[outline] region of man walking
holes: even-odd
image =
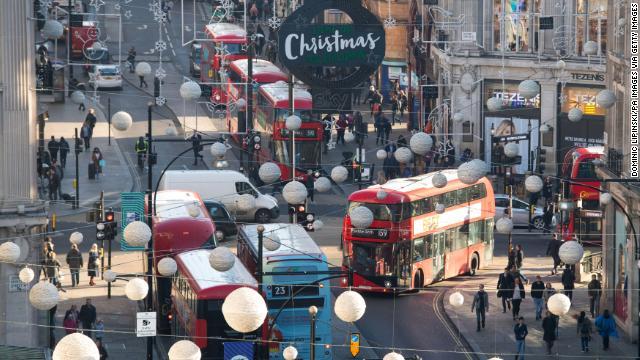
[[[79,284],[79,272],[83,265],[83,261],[82,256],[76,244],[72,244],[71,248],[67,254],[66,259],[67,264],[69,265],[71,276],[72,288]]]
[[[602,287],[600,282],[597,278],[597,274],[592,274],[592,280],[588,283],[588,294],[590,301],[590,309],[591,317],[593,318],[599,314],[599,306],[601,294]]]
[[[562,282],[564,290],[564,294],[571,300],[572,300],[572,293],[575,286],[575,276],[569,265],[566,265],[562,275]]]
[[[57,155],[59,150],[60,144],[56,141],[54,136],[52,135],[50,140],[47,145],[47,147],[51,157],[51,160],[57,160]]]
[[[62,168],[66,168],[66,162],[67,154],[69,153],[70,149],[68,142],[66,141],[64,137],[61,137],[59,142],[60,160],[60,161]]]
[[[92,332],[93,326],[96,320],[97,315],[95,306],[91,305],[91,299],[87,297],[85,305],[82,305],[79,315],[79,319],[82,325],[83,331],[84,334],[89,337],[92,337]]]
[[[91,128],[93,130],[97,122],[97,119],[95,115],[95,109],[91,108],[90,108],[85,118],[85,121]]]
[[[526,357],[524,355],[525,353],[525,340],[528,333],[527,325],[524,322],[524,318],[519,316],[518,322],[514,327],[514,333],[517,346],[516,351],[515,360],[522,360]]]
[[[139,75],[139,87],[142,88],[148,88],[148,85],[145,79],[144,75]]]
[[[198,134],[194,133],[192,137],[191,136],[192,147],[194,158],[194,164],[192,165],[197,165],[198,159],[200,157],[203,161],[203,157],[200,153],[201,149],[201,144],[200,146],[201,140],[201,136]]]
[[[559,250],[562,243],[558,238],[556,233],[554,233],[548,245],[546,253],[547,255],[552,257],[554,265],[551,275],[557,274],[557,268],[561,261],[559,254]]]
[[[546,311],[546,315],[542,322],[543,334],[543,339],[546,345],[547,355],[551,355],[554,342],[556,338],[556,321],[553,316],[549,311]]]
[[[535,278],[537,279],[531,285],[531,296],[534,302],[536,310],[536,315],[535,320],[540,320],[542,317],[542,312],[544,305],[543,293],[546,286],[539,275]]]
[[[480,283],[479,287],[479,291],[475,295],[472,303],[471,310],[476,312],[477,324],[477,330],[478,332],[483,328],[485,327],[485,315],[487,311],[488,313],[489,307],[489,301],[487,293],[484,290],[484,285]]]

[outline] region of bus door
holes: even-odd
[[[397,266],[398,274],[398,287],[409,287],[411,283],[411,241],[406,241],[399,244],[398,251],[396,258],[398,261],[398,268]]]
[[[445,233],[443,232],[441,233],[433,234],[430,246],[431,246],[431,253],[433,256],[432,265],[433,267],[432,272],[433,280],[434,282],[443,279],[444,275],[444,265]]]
[[[490,218],[485,220],[485,228],[484,233],[482,239],[485,245],[484,250],[485,254],[484,255],[484,263],[490,263],[493,257],[494,245],[494,218]],[[481,261],[481,266],[483,263]]]

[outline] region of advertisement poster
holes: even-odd
[[[496,143],[492,142],[492,127],[493,129],[493,137],[507,136],[518,134],[527,134],[529,119],[514,117],[485,117],[485,132],[487,141],[485,141],[485,159],[490,159],[492,166],[497,166],[505,160],[503,148],[505,144],[504,142]],[[539,133],[536,131],[531,131],[531,140],[521,140],[518,142],[519,146],[519,154],[522,158],[521,163],[513,166],[514,173],[519,174],[524,174],[527,170],[527,162],[531,156],[528,154],[529,146],[529,141],[531,141],[531,151],[534,152],[539,144]],[[538,125],[538,119],[531,119],[531,123],[532,129],[537,129]]]

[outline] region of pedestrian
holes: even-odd
[[[95,338],[100,341],[102,341],[104,336],[104,323],[102,319],[98,319],[96,322],[95,327]]]
[[[399,106],[400,116],[398,119],[398,123],[401,124],[404,116],[404,113],[407,109],[408,103],[408,99],[406,94],[404,90],[400,90],[400,94],[398,98]]]
[[[95,169],[95,174],[96,180],[99,176],[103,171],[103,166],[105,163],[105,161],[103,157],[99,148],[95,147],[92,153],[91,161],[92,161],[94,169]]]
[[[552,226],[553,218],[553,204],[549,202],[545,206],[543,215],[544,227],[543,233],[550,233],[550,230]]]
[[[452,139],[447,139],[447,141],[445,145],[447,156],[447,165],[450,169],[455,163],[456,159],[455,151],[455,148],[451,140]]]
[[[511,300],[512,304],[512,309],[513,321],[517,320],[519,316],[520,306],[522,301],[525,297],[525,289],[520,278],[514,278],[514,288],[513,295]]]
[[[312,203],[314,200],[314,181],[313,170],[308,169],[310,170],[307,170],[307,174],[305,180],[305,186],[307,190],[307,199],[308,197]]]
[[[542,280],[540,275],[536,275],[536,280],[531,285],[531,290],[530,295],[534,302],[535,306],[535,320],[540,320],[542,317],[542,311],[544,306],[544,302],[543,295],[545,289],[545,285]]]
[[[566,265],[562,275],[561,281],[564,289],[564,293],[571,301],[572,299],[572,293],[575,286],[575,276],[570,266]]]
[[[384,145],[383,139],[384,139],[383,117],[382,112],[377,112],[374,118],[374,127],[376,131],[376,145]]]
[[[49,199],[52,200],[58,200],[58,196],[60,184],[60,179],[57,173],[54,168],[50,168],[48,177],[49,185],[48,183],[49,189]]]
[[[380,185],[382,185],[386,183],[387,181],[384,171],[380,170],[377,173],[377,178],[376,176],[375,184]]]
[[[99,360],[104,360],[108,359],[108,353],[101,340],[96,340],[95,344],[99,352]]]
[[[618,337],[615,320],[611,317],[608,309],[605,309],[602,315],[598,316],[595,321],[595,325],[598,332],[602,338],[603,346],[603,350],[609,350],[609,345],[610,337]]]
[[[46,275],[49,280],[49,282],[57,286],[58,286],[59,282],[60,270],[61,265],[57,258],[55,251],[51,251],[47,254],[47,258],[45,263],[46,271]]]
[[[88,150],[90,147],[90,143],[92,136],[93,130],[91,126],[85,121],[82,126],[80,130],[80,137],[83,139],[84,143],[85,150]]]
[[[396,116],[398,111],[398,99],[396,95],[394,95],[396,94],[392,95],[391,101],[392,125],[395,125]]]
[[[97,119],[95,115],[95,109],[91,108],[90,108],[85,118],[85,122],[89,124],[89,126],[90,124],[92,131],[95,126],[97,122]]]
[[[349,131],[349,132],[353,133],[354,131],[355,122],[354,121],[354,116],[351,114],[346,114],[346,117],[347,127]]]
[[[64,172],[61,165],[60,165],[56,159],[53,159],[51,165],[51,169],[55,170],[56,174],[58,178],[61,185],[63,178],[64,180]],[[61,186],[59,186],[58,189],[58,193],[60,198],[62,198],[62,193]]]
[[[250,8],[249,12],[251,21],[255,23],[257,18],[259,15],[259,11],[257,7],[255,1],[250,7]]]
[[[557,292],[555,288],[553,288],[551,283],[549,282],[548,281],[545,285],[545,288],[543,292],[543,297],[546,310],[547,309],[548,309],[547,305],[549,298]]]
[[[60,163],[63,169],[66,168],[66,161],[67,155],[70,151],[70,147],[68,143],[64,137],[61,137],[59,143],[60,159]]]
[[[402,134],[398,136],[397,142],[397,146],[400,147],[408,147],[407,141],[405,137]]]
[[[545,342],[548,356],[552,354],[552,350],[556,336],[556,321],[550,312],[546,310],[546,315],[542,321],[543,335],[543,339]]]
[[[89,285],[94,286],[95,284],[94,279],[97,275],[99,264],[99,256],[97,244],[93,243],[89,252],[88,265],[87,264],[88,271],[88,275],[90,278]]]
[[[83,332],[87,337],[92,337],[92,333],[97,316],[97,312],[95,306],[91,304],[91,299],[87,298],[85,304],[81,306],[79,314],[79,320],[82,326]]]
[[[516,343],[516,351],[515,360],[521,360],[525,359],[525,339],[528,334],[528,330],[523,317],[519,317],[517,323],[514,327],[514,332]]]
[[[592,328],[591,320],[587,317],[585,311],[581,311],[579,316],[577,320],[577,333],[581,340],[581,346],[582,352],[589,352],[589,341],[591,340]]]
[[[82,255],[78,249],[77,244],[72,244],[71,248],[67,254],[66,258],[66,262],[68,265],[70,270],[72,287],[79,285],[79,274],[80,270],[83,266],[83,260]]]
[[[591,317],[593,318],[599,314],[599,307],[601,295],[602,287],[600,282],[598,279],[596,274],[592,274],[592,279],[588,285],[588,294],[590,301],[590,309]]]
[[[383,168],[386,179],[390,180],[396,178],[398,174],[399,168],[399,164],[395,158],[392,153],[387,153],[387,157],[385,159],[383,163]]]
[[[204,163],[203,157],[200,153],[201,143],[201,139],[195,131],[190,140],[191,140],[194,162],[193,164],[194,166],[198,164],[198,160],[200,157]]]
[[[517,265],[513,265],[510,272],[514,280],[517,278],[519,278],[520,279],[522,283],[527,283],[528,285],[528,278],[515,266]]]
[[[336,123],[336,127],[337,137],[336,144],[339,144],[341,140],[343,145],[345,144],[344,133],[348,126],[344,112],[339,115],[338,121]]]
[[[509,250],[508,255],[508,262],[507,267],[510,269],[515,266],[516,266],[516,256],[517,256],[515,247],[513,247]],[[510,210],[506,209],[505,208],[505,212],[504,216],[507,217],[509,217],[508,211]]]
[[[513,294],[514,284],[514,280],[510,272],[509,273],[509,268],[505,267],[503,273],[499,275],[497,286],[498,291],[497,296],[502,299],[503,313],[506,313],[507,307],[511,311],[511,299]]]
[[[142,88],[148,88],[148,85],[145,79],[144,75],[138,75],[139,79],[139,87]]]
[[[388,154],[394,154],[398,147],[397,143],[392,141],[385,145],[384,149],[387,153]]]
[[[552,257],[554,266],[552,271],[551,275],[557,274],[557,267],[561,264],[561,260],[559,256],[559,250],[562,243],[558,238],[558,234],[554,233],[548,245],[546,253],[547,255]]]
[[[553,184],[551,179],[548,175],[545,179],[543,187],[542,194],[545,199],[545,203],[550,204],[553,200],[552,196],[553,192]]]
[[[52,161],[53,160],[57,160],[57,156],[59,149],[60,145],[58,141],[56,141],[54,136],[52,135],[47,145],[48,150],[51,156]]]
[[[127,61],[129,64],[129,71],[130,73],[134,73],[135,71],[135,60],[137,53],[135,49],[135,47],[131,47],[128,52]]]
[[[515,248],[515,265],[518,270],[522,269],[524,256],[523,248],[521,244],[517,244]]]
[[[364,140],[367,136],[368,125],[364,120],[362,115],[359,110],[354,113],[353,119],[354,127],[354,128],[356,132],[357,138],[358,143],[360,143],[364,141]]]
[[[63,321],[63,326],[65,330],[66,334],[69,334],[77,332],[78,328],[78,313],[75,305],[72,305],[70,309],[66,311]]]
[[[391,123],[387,118],[383,116],[383,125],[384,139],[384,143],[388,143],[390,135],[392,131],[392,127]]]
[[[485,315],[489,308],[489,301],[487,293],[484,290],[484,285],[480,283],[478,292],[474,296],[473,303],[472,301],[471,311],[476,313],[477,325],[477,330],[478,332],[483,328],[485,327]]]

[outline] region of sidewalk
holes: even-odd
[[[137,303],[128,299],[123,292],[127,282],[123,280],[118,280],[112,283],[112,299],[107,299],[107,283],[98,277],[95,286],[88,286],[87,272],[86,267],[80,273],[80,285],[74,288],[70,286],[71,279],[67,268],[60,270],[66,275],[62,281],[65,292],[60,292],[61,300],[57,308],[55,323],[58,328],[55,333],[57,342],[66,334],[62,326],[65,313],[72,305],[76,305],[78,309],[85,303],[86,299],[90,298],[97,311],[97,318],[103,320],[105,328],[103,341],[107,349],[110,359],[144,359],[146,355],[146,338],[140,338],[135,336]],[[120,275],[142,273],[144,252],[128,252],[114,251],[112,257],[112,269]],[[65,255],[60,254],[59,261],[66,266]],[[86,265],[87,254],[85,252],[84,256]],[[119,244],[114,241],[114,248]]]
[[[105,202],[109,207],[118,202],[121,191],[132,191],[134,186],[130,167],[118,146],[116,142],[116,131],[112,129],[111,134],[111,146],[108,145],[108,125],[105,115],[99,107],[95,107],[98,120],[94,129],[90,149],[84,150],[78,155],[79,165],[79,189],[80,209],[72,209],[71,204],[66,204],[60,199],[56,202],[52,202],[51,211],[61,216],[85,211],[93,206],[93,202],[98,200],[102,190],[105,194]],[[79,132],[87,112],[78,110],[78,105],[67,99],[66,104],[54,103],[48,105],[49,118],[45,126],[45,151],[49,139],[53,134],[58,142],[63,135],[69,144],[70,150],[67,156],[66,166],[63,170],[64,176],[61,182],[61,192],[74,196],[76,192],[73,186],[75,175],[74,128],[78,128]],[[92,150],[96,147],[100,149],[107,165],[95,180],[88,180],[88,165],[91,160]],[[88,100],[86,104],[87,110],[93,106]]]
[[[497,356],[506,358],[514,356],[516,346],[513,331],[514,322],[510,310],[503,314],[501,301],[496,295],[496,285],[498,277],[506,265],[507,257],[494,257],[493,263],[489,268],[479,271],[478,276],[463,282],[458,287],[449,289],[445,295],[447,300],[451,292],[460,291],[464,296],[464,305],[455,308],[445,299],[445,310],[477,355],[480,360]],[[573,301],[569,313],[560,318],[559,329],[559,336],[554,345],[553,350],[554,355],[546,355],[546,349],[542,337],[541,321],[535,321],[535,306],[530,297],[530,285],[525,285],[526,296],[521,305],[520,315],[524,317],[529,333],[526,339],[526,359],[550,359],[562,356],[573,357],[588,356],[594,358],[634,358],[637,351],[636,345],[631,343],[620,334],[620,339],[612,339],[610,351],[603,351],[601,337],[593,333],[589,353],[581,353],[580,339],[576,333],[576,319],[580,311],[586,311],[589,316],[589,306],[586,291],[587,282],[577,283],[573,295]],[[550,276],[552,261],[548,258],[535,258],[527,257],[522,271],[532,283],[539,274],[545,283],[552,282],[554,288],[560,293],[562,288],[559,275]],[[485,329],[476,333],[476,315],[470,311],[474,295],[480,283],[485,284],[485,289],[488,293],[490,302]]]

